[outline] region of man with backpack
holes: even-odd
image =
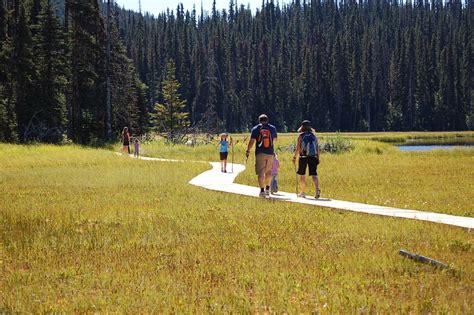
[[[256,143],[255,155],[256,157],[255,168],[258,179],[260,190],[259,196],[268,198],[270,195],[270,185],[272,178],[272,170],[274,154],[274,144],[277,138],[277,132],[275,127],[268,123],[268,119],[267,115],[263,114],[259,116],[259,124],[252,128],[251,133],[250,140],[247,147],[246,155],[247,159],[253,146]]]
[[[320,153],[320,149],[317,138],[314,133],[309,120],[304,120],[301,126],[298,130],[299,135],[298,138],[295,153],[293,157],[293,163],[296,163],[296,157],[299,156],[297,174],[300,175],[300,191],[297,195],[298,197],[305,198],[305,180],[306,168],[309,168],[309,174],[312,178],[315,188],[315,198],[318,199],[321,193],[318,180],[317,167],[319,163]]]

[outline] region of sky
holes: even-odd
[[[211,12],[213,0],[141,0],[141,6],[143,12],[147,11],[154,15],[165,11],[169,6],[170,10],[176,11],[177,3],[183,3],[184,9],[191,11],[193,7],[193,4],[196,4],[196,8],[199,14],[201,7],[201,1],[203,6],[204,11]],[[127,9],[138,11],[138,0],[115,0],[118,5]],[[244,4],[246,6],[249,4],[254,13],[256,8],[260,8],[263,0],[237,0],[238,5]],[[216,6],[218,10],[227,9],[231,0],[216,0]],[[282,0],[279,1],[282,3]]]

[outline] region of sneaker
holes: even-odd
[[[306,198],[305,193],[301,193],[297,194],[297,197],[300,198]]]
[[[319,199],[321,195],[321,191],[322,190],[318,189],[315,196],[315,199]]]
[[[265,198],[267,196],[265,192],[266,191],[262,191],[259,193],[259,197],[261,197]]]
[[[265,190],[265,196],[268,197],[270,196],[270,190]]]

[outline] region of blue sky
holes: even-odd
[[[147,11],[155,15],[164,11],[169,7],[171,10],[175,11],[178,3],[183,3],[184,9],[191,11],[193,7],[193,4],[196,4],[196,8],[199,13],[201,6],[201,1],[205,12],[206,11],[211,11],[212,7],[213,0],[183,0],[179,1],[175,0],[141,0],[142,11]],[[119,6],[138,11],[138,0],[116,0]],[[262,0],[241,0],[237,1],[238,5],[244,4],[246,7],[249,3],[253,12],[262,5]],[[227,10],[230,0],[216,0],[216,7],[220,10],[226,8]],[[280,4],[283,2],[291,1],[289,0],[280,0]]]

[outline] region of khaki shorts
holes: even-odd
[[[257,176],[262,176],[266,173],[271,173],[273,162],[274,156],[269,154],[260,153],[256,155],[256,162],[255,166]]]

